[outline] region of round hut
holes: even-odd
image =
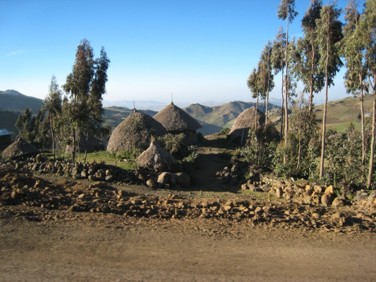
[[[35,146],[25,141],[21,138],[19,136],[19,138],[7,147],[2,153],[2,158],[7,159],[17,158],[27,156],[36,155],[39,151]]]
[[[151,140],[151,136],[161,136],[167,133],[166,129],[157,121],[150,116],[145,114],[141,112],[137,111],[133,112],[116,127],[113,131],[109,139],[107,147],[107,151],[111,153],[133,152],[137,150],[144,151],[149,145]]]
[[[152,169],[157,172],[168,171],[172,171],[176,165],[176,161],[172,155],[162,147],[154,140],[152,140],[149,147],[138,157],[136,161],[138,166],[141,167]]]
[[[196,130],[202,127],[201,126],[200,123],[186,112],[177,106],[173,103],[171,103],[155,115],[154,119],[161,123],[166,129],[169,133],[176,134],[185,133],[185,141],[186,145],[190,145],[197,144],[197,135]]]
[[[244,144],[248,137],[250,131],[255,132],[257,135],[261,130],[265,128],[265,114],[254,107],[252,107],[245,110],[241,113],[239,115],[235,121],[228,135],[230,136],[232,140],[236,140],[240,142],[240,144]],[[274,139],[279,139],[279,133],[271,123],[268,123],[266,127],[266,133],[269,138]]]

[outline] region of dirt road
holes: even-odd
[[[288,231],[276,228],[253,227],[244,222],[236,223],[201,219],[189,220],[158,220],[129,218],[110,214],[75,213],[58,211],[52,212],[48,221],[35,221],[34,217],[20,216],[11,216],[3,211],[0,220],[0,281],[171,281],[376,281],[376,239],[372,233],[344,234],[311,232],[307,233],[302,230]]]

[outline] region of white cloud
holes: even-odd
[[[7,57],[14,56],[26,53],[27,51],[23,49],[17,49],[19,50],[15,50],[10,52],[5,55],[9,56]]]

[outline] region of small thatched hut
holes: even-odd
[[[168,171],[173,171],[176,165],[176,161],[172,155],[162,147],[154,140],[152,140],[148,149],[143,152],[137,159],[137,166],[152,169],[157,172]]]
[[[155,115],[154,118],[164,126],[169,133],[177,134],[184,133],[186,137],[185,140],[186,145],[192,145],[197,143],[197,137],[196,130],[202,127],[201,126],[200,123],[186,112],[177,106],[171,103]]]
[[[166,129],[157,121],[151,117],[141,112],[136,111],[132,113],[117,126],[113,131],[110,137],[107,147],[107,151],[111,153],[131,152],[137,150],[145,150],[148,146],[151,140],[151,136],[161,136],[167,133]]]
[[[247,139],[248,135],[250,131],[254,132],[258,135],[265,127],[265,114],[254,107],[252,107],[245,110],[238,116],[230,130],[229,135],[232,140],[236,140],[240,141],[240,144],[244,144]],[[266,133],[269,138],[274,139],[279,139],[279,134],[275,127],[269,123],[266,127]]]
[[[21,138],[19,136],[19,138],[5,149],[2,153],[2,158],[7,159],[15,158],[33,155],[37,154],[39,151],[35,146],[29,143],[28,143]]]

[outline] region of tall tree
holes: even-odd
[[[365,10],[360,19],[360,28],[359,37],[363,40],[366,47],[365,52],[365,58],[366,74],[370,87],[369,87],[374,97],[373,101],[372,124],[371,143],[369,163],[367,182],[367,187],[370,188],[372,183],[374,160],[375,138],[376,124],[376,0],[367,0],[365,6]]]
[[[288,120],[288,101],[289,95],[288,91],[289,87],[289,60],[288,56],[289,52],[288,53],[289,41],[289,25],[298,14],[295,10],[295,0],[281,0],[280,5],[278,9],[278,18],[282,19],[282,20],[286,21],[286,33],[285,56],[285,71],[284,88],[285,92],[284,99],[284,143],[287,147],[288,137],[288,131],[289,127]],[[284,162],[286,162],[286,158],[284,158]]]
[[[256,132],[257,126],[257,113],[259,101],[259,97],[261,96],[262,90],[260,87],[260,73],[259,69],[254,68],[249,76],[247,83],[249,89],[250,89],[252,95],[253,96],[251,97],[256,99],[255,112],[255,116],[254,120],[255,122],[254,126],[255,130],[251,132]]]
[[[326,130],[327,108],[329,90],[329,86],[333,85],[335,76],[342,64],[339,55],[339,43],[342,38],[342,24],[339,20],[340,10],[336,8],[334,4],[330,4],[322,7],[319,19],[316,20],[317,30],[317,41],[320,58],[319,63],[320,69],[325,73],[325,98],[322,125],[321,155],[320,162],[320,167],[319,178],[322,179],[324,172],[325,141]]]
[[[45,100],[44,101],[44,106],[48,113],[48,120],[50,132],[51,144],[51,149],[54,156],[55,156],[56,143],[56,138],[55,134],[57,126],[57,120],[60,116],[62,109],[62,92],[60,89],[55,76],[52,76],[51,81],[49,88],[49,93]]]
[[[351,0],[346,8],[346,12],[345,16],[346,24],[343,29],[344,37],[341,46],[341,52],[345,59],[346,72],[345,75],[345,85],[348,93],[352,93],[355,97],[359,95],[360,103],[361,122],[362,156],[361,154],[362,165],[364,165],[366,152],[365,143],[364,113],[364,96],[367,89],[366,72],[367,73],[364,56],[366,47],[360,33],[359,24],[360,26],[360,15],[357,9],[355,0]]]
[[[77,47],[76,58],[72,72],[67,77],[66,84],[62,87],[70,97],[68,105],[69,113],[71,121],[72,155],[74,161],[78,142],[81,135],[95,134],[102,123],[102,96],[105,92],[105,85],[107,81],[107,69],[110,62],[104,49],[102,48],[100,57],[95,60],[93,50],[88,40],[84,39]]]
[[[266,121],[269,119],[268,118],[268,112],[269,94],[272,90],[274,87],[274,83],[273,79],[274,77],[272,71],[271,61],[272,47],[272,43],[268,42],[265,46],[263,50],[258,64],[259,76],[258,82],[259,84],[259,90],[262,98],[264,99],[265,103],[265,111]],[[265,124],[266,127],[267,122]]]
[[[281,102],[282,100],[281,109],[282,107],[281,114],[281,136],[283,136],[284,120],[284,77],[285,59],[286,33],[284,32],[282,27],[281,27],[278,32],[273,42],[271,58],[272,69],[274,70],[274,75],[277,75],[280,71],[281,73]]]
[[[297,41],[297,50],[294,68],[294,72],[298,79],[304,83],[304,91],[309,93],[309,101],[308,99],[309,110],[312,114],[313,106],[313,101],[314,93],[320,92],[324,86],[324,74],[319,68],[319,58],[320,58],[316,39],[317,29],[316,22],[320,17],[320,12],[322,8],[322,4],[321,0],[311,0],[311,4],[304,16],[302,20],[302,25],[304,36]]]

